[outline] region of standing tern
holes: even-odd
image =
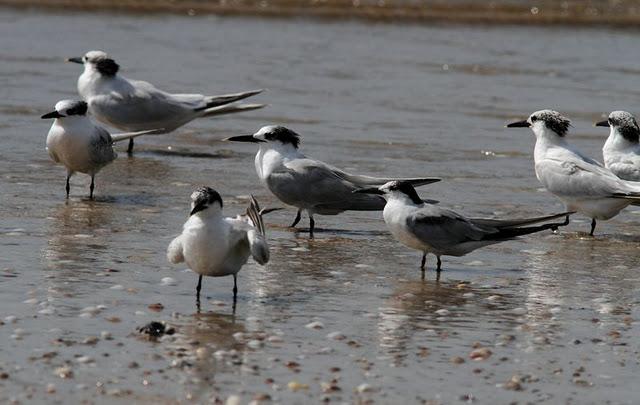
[[[300,136],[293,131],[281,126],[265,126],[253,135],[245,135],[226,138],[226,141],[259,143],[259,150],[255,158],[255,165],[258,176],[264,185],[282,202],[298,208],[297,214],[291,227],[295,227],[301,219],[302,210],[309,214],[310,228],[310,237],[313,238],[315,223],[313,214],[326,215],[336,215],[348,210],[365,211],[378,211],[385,207],[385,199],[377,195],[354,194],[353,191],[368,186],[381,185],[394,179],[356,175],[348,173],[320,161],[308,158],[299,150]],[[417,186],[438,182],[440,178],[411,178],[406,180]]]
[[[609,114],[608,119],[595,124],[595,126],[610,127],[610,133],[603,147],[603,155],[605,166],[615,174],[622,179],[632,181],[640,181],[640,128],[635,118],[631,113],[624,111],[614,111]]]
[[[90,111],[99,121],[124,131],[137,131],[161,128],[167,133],[197,118],[246,111],[264,107],[264,104],[229,104],[263,92],[260,90],[212,96],[206,96],[199,94],[171,94],[158,89],[148,82],[128,79],[118,74],[119,65],[103,51],[90,51],[80,58],[70,58],[66,61],[84,64],[84,71],[78,78],[78,92],[88,104]],[[133,146],[132,139],[127,150],[131,153]]]
[[[513,239],[517,237],[549,229],[554,230],[569,223],[569,212],[540,217],[521,219],[477,219],[467,218],[453,211],[438,207],[421,199],[410,182],[402,181],[391,181],[380,187],[366,188],[354,191],[360,194],[383,196],[387,201],[383,211],[383,217],[390,231],[397,240],[409,247],[423,252],[421,264],[422,276],[424,278],[426,255],[432,252],[437,258],[437,267],[438,277],[441,270],[441,256],[463,256],[479,248]],[[548,221],[562,217],[567,217],[563,223],[547,223],[537,226],[525,226]]]
[[[630,204],[640,201],[640,184],[623,180],[596,161],[585,156],[567,142],[565,138],[571,122],[554,110],[542,110],[533,113],[527,120],[511,123],[506,127],[530,127],[536,136],[534,155],[536,176],[546,189],[565,203],[567,211],[575,211],[592,218],[590,236],[594,233],[597,219],[607,220],[615,216],[624,208]]]
[[[90,193],[90,198],[93,198],[95,176],[102,168],[116,159],[117,155],[113,148],[115,142],[131,139],[146,134],[156,133],[156,130],[149,130],[111,135],[106,129],[97,125],[86,115],[88,107],[85,101],[63,100],[56,103],[54,111],[42,116],[42,119],[55,119],[47,135],[46,146],[49,154],[54,162],[63,164],[67,168],[66,189],[66,196],[69,197],[70,189],[70,177],[77,171],[91,176]]]
[[[247,262],[250,255],[258,264],[265,265],[269,260],[269,247],[266,240],[265,231],[262,215],[266,211],[261,211],[257,202],[253,197],[245,215],[239,215],[233,218],[223,216],[222,210],[223,204],[222,199],[218,192],[208,187],[201,187],[191,194],[191,209],[189,218],[184,225],[181,235],[172,240],[167,250],[167,258],[173,264],[185,262],[191,270],[199,274],[198,283],[196,289],[198,307],[200,300],[200,293],[203,276],[218,277],[232,275],[234,279],[233,295],[235,304],[237,294],[237,274]]]

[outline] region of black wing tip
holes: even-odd
[[[247,210],[247,214],[253,223],[256,228],[257,228],[261,235],[265,236],[265,228],[261,213],[260,207],[258,202],[256,198],[252,195],[250,195],[250,204]]]

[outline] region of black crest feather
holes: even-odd
[[[291,144],[297,149],[300,143],[300,135],[293,131],[285,127],[281,126],[276,126],[267,133],[265,135],[265,139],[270,140],[277,140],[284,144]]]
[[[418,204],[422,204],[423,200],[419,196],[414,187],[409,182],[403,181],[394,181],[389,187],[389,191],[398,191],[407,195],[411,199],[413,203]]]
[[[74,103],[73,107],[70,108],[66,110],[66,114],[70,116],[73,115],[86,115],[88,108],[88,106],[86,102],[82,101],[78,101]]]
[[[221,197],[219,193],[213,189],[209,187],[200,187],[192,193],[191,197],[192,201],[192,209],[190,215],[192,215],[203,210],[204,210],[216,202],[219,202],[221,209],[223,206],[223,202]]]
[[[96,68],[100,74],[111,77],[115,75],[119,71],[119,66],[114,60],[109,58],[104,58],[106,59],[101,59],[96,62]]]
[[[608,119],[610,126],[617,127],[618,131],[624,138],[630,142],[634,143],[638,143],[640,140],[640,129],[637,122],[635,118],[632,114],[626,112],[620,111],[611,113]]]
[[[549,110],[544,110],[538,112],[531,116],[531,121],[534,122],[537,120],[543,121],[548,128],[555,132],[558,136],[563,137],[566,135],[570,126],[570,120],[566,118],[559,113],[555,111]]]

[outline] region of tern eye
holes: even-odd
[[[532,116],[531,118],[531,122],[533,122],[537,121],[538,118],[536,116]]]

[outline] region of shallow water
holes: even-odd
[[[282,123],[302,134],[306,153],[352,171],[375,175],[440,176],[446,181],[420,189],[421,194],[471,216],[535,215],[563,210],[563,206],[539,186],[532,169],[533,136],[529,130],[506,130],[503,124],[541,108],[556,108],[574,119],[571,138],[586,153],[598,157],[607,132],[590,124],[612,109],[633,109],[640,101],[635,31],[566,28],[427,26],[239,18],[156,16],[148,17],[108,14],[48,14],[2,10],[0,16],[1,151],[0,300],[4,325],[0,326],[0,400],[67,402],[214,402],[238,395],[242,404],[265,396],[282,403],[318,402],[323,396],[334,402],[522,403],[546,400],[553,403],[635,403],[638,371],[640,211],[635,207],[598,226],[596,239],[585,237],[589,220],[579,216],[557,235],[546,233],[486,248],[463,258],[446,258],[439,283],[432,272],[420,280],[419,254],[400,245],[386,232],[380,213],[354,213],[317,219],[316,241],[286,228],[296,212],[291,208],[268,216],[272,261],[265,268],[250,263],[239,275],[239,300],[233,316],[230,278],[204,279],[202,313],[195,313],[195,274],[165,262],[165,248],[187,217],[190,191],[204,183],[222,192],[228,214],[243,212],[251,192],[266,206],[280,205],[259,183],[253,168],[254,146],[220,143],[225,136],[253,132],[265,124]],[[80,174],[73,178],[70,201],[64,199],[64,169],[51,163],[43,145],[50,123],[39,119],[58,99],[74,97],[79,66],[61,62],[91,49],[109,50],[129,77],[143,78],[170,90],[212,93],[268,88],[252,101],[270,103],[263,111],[194,122],[175,133],[138,140],[135,157],[122,156],[97,176],[96,201],[87,201],[88,179]],[[153,320],[168,322],[177,332],[152,343],[140,338],[135,329]],[[483,361],[469,358],[474,347],[490,348],[492,355]],[[162,285],[165,277],[176,279],[174,285]],[[304,327],[318,320],[322,329]]]

